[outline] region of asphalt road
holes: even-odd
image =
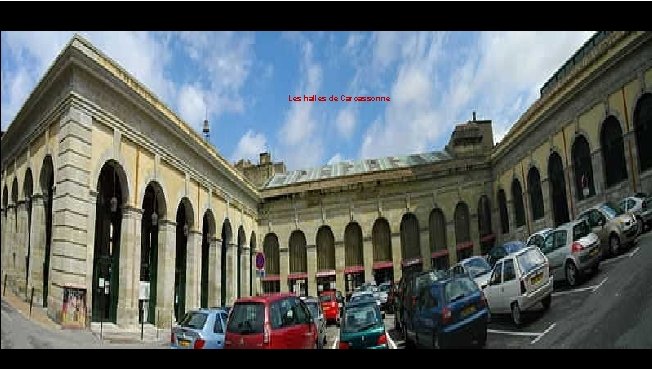
[[[521,327],[516,327],[511,321],[510,316],[493,316],[488,328],[487,349],[518,348],[652,348],[652,274],[652,231],[640,236],[638,243],[625,250],[617,257],[603,260],[597,274],[588,277],[573,290],[563,283],[556,283],[550,310],[544,313],[541,307],[524,314],[525,322]],[[394,316],[388,313],[385,322],[390,338],[390,348],[404,349],[405,345],[401,334],[393,330],[394,324]],[[328,341],[327,348],[337,348],[338,328],[330,325],[327,332]]]

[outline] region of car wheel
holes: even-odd
[[[617,235],[612,235],[610,238],[610,243],[609,241],[610,247],[610,251],[612,255],[613,256],[617,255],[619,251],[620,247],[620,243],[619,239]]]
[[[512,319],[514,323],[517,327],[521,325],[522,322],[521,311],[519,307],[517,302],[513,302],[511,306]]]
[[[551,295],[549,295],[542,299],[542,303],[544,311],[550,310],[549,309],[551,305]]]
[[[573,262],[568,261],[566,264],[566,279],[570,287],[575,287],[578,283],[579,276],[578,271]]]

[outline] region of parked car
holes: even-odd
[[[449,277],[449,271],[439,270],[431,270],[429,271],[424,271],[411,274],[405,279],[402,295],[400,297],[400,307],[395,313],[395,321],[396,329],[401,329],[405,335],[406,329],[414,329],[411,327],[412,321],[412,317],[415,313],[417,297],[418,291],[425,285],[437,280]]]
[[[340,326],[341,311],[343,307],[342,303],[338,300],[337,296],[336,291],[332,290],[326,290],[320,294],[319,298],[323,312],[327,322],[334,322],[338,326]]]
[[[619,205],[625,212],[633,214],[637,219],[639,235],[644,232],[652,228],[652,197],[643,196],[631,196],[622,200]],[[646,195],[644,194],[637,194],[640,195]]]
[[[318,347],[318,329],[306,304],[293,294],[287,293],[279,293],[266,295],[242,298],[238,299],[234,304],[230,313],[226,331],[225,349],[312,349]]]
[[[378,286],[378,296],[380,303],[381,310],[386,311],[387,311],[387,307],[390,289],[392,288],[391,282],[384,282]]]
[[[208,309],[201,309],[189,311],[181,320],[178,326],[172,329],[170,341],[171,348],[176,349],[220,349],[224,348],[225,336],[225,329],[228,317],[228,312],[221,308],[212,308]]]
[[[633,215],[625,213],[622,208],[612,203],[606,202],[587,209],[578,216],[579,219],[586,219],[593,232],[597,234],[600,239],[601,245],[603,249],[602,255],[617,255],[621,250],[623,246],[632,244],[636,239],[638,232],[636,219]]]
[[[487,256],[487,261],[492,268],[498,260],[510,254],[521,250],[526,247],[525,243],[521,241],[510,241],[499,245],[497,245],[492,248]]]
[[[493,269],[489,284],[484,290],[491,315],[506,313],[511,313],[512,319],[517,326],[521,326],[522,320],[521,312],[527,310],[540,303],[546,311],[550,308],[553,288],[553,278],[550,274],[548,260],[538,247],[531,246],[508,255],[497,261]]]
[[[555,229],[551,228],[546,228],[541,230],[540,230],[529,236],[527,240],[526,241],[526,246],[536,246],[540,248],[543,244],[543,242],[547,235]]]
[[[599,267],[601,256],[600,240],[596,234],[592,232],[586,220],[582,219],[561,225],[546,237],[543,244],[540,248],[547,258],[549,262],[550,272],[556,281],[565,280],[572,287],[576,286],[585,275],[589,272],[596,273]]]
[[[396,299],[398,295],[398,287],[396,284],[392,283],[388,292],[388,296],[386,306],[386,311],[390,313],[394,313],[395,311],[396,303]]]
[[[480,256],[474,256],[463,260],[451,268],[451,272],[455,275],[467,275],[473,279],[480,289],[484,289],[488,283],[491,271],[491,267],[484,257]]]
[[[312,317],[318,329],[318,348],[321,349],[325,346],[327,340],[326,333],[326,322],[321,306],[319,299],[310,296],[308,297],[301,297],[302,300],[306,305],[309,309]]]
[[[412,317],[414,330],[408,330],[405,339],[407,346],[421,346],[429,348],[452,348],[471,345],[474,343],[481,347],[485,347],[487,336],[487,326],[488,312],[487,303],[484,295],[475,282],[468,275],[451,275],[451,277],[426,283],[420,290],[417,299],[416,313]]]
[[[345,308],[343,323],[340,330],[339,341],[339,349],[388,349],[388,340],[384,322],[380,309],[373,301],[349,302]]]
[[[359,291],[353,293],[349,301],[345,306],[345,308],[350,304],[354,304],[360,302],[368,301],[372,301],[376,303],[379,308],[381,307],[381,303],[377,296],[372,292],[370,291]]]

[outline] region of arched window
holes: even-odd
[[[572,146],[571,152],[576,189],[576,196],[579,201],[595,195],[595,190],[592,169],[592,163],[589,145],[587,140],[583,135],[579,135],[575,140]]]
[[[567,202],[565,176],[562,160],[560,156],[557,152],[552,152],[549,157],[548,164],[548,178],[550,186],[550,192],[552,204],[553,218],[555,227],[569,221],[570,220]]]
[[[652,144],[650,144],[650,137],[652,137],[652,94],[646,93],[639,99],[634,112],[634,125],[637,147],[637,151],[640,171],[644,171],[648,169],[652,168]]]
[[[515,224],[517,228],[525,225],[525,213],[523,201],[522,190],[519,180],[515,178],[512,183],[512,194],[513,202],[515,217]]]
[[[619,121],[613,116],[609,116],[603,123],[600,140],[601,140],[602,152],[604,163],[605,182],[606,187],[610,187],[621,182],[627,178],[627,172],[622,131]]]
[[[498,192],[499,214],[500,212],[501,227],[502,233],[505,234],[509,232],[509,220],[508,215],[507,202],[505,192],[502,188]]]
[[[432,265],[434,269],[443,270],[448,269],[449,265],[449,258],[446,239],[446,224],[445,217],[441,209],[436,208],[431,211],[429,218],[429,222],[430,248],[432,260]]]
[[[544,206],[541,186],[540,175],[538,169],[534,167],[531,167],[528,173],[528,189],[530,198],[532,217],[533,220],[538,220],[544,216]]]

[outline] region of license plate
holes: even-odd
[[[537,274],[537,275],[531,278],[531,284],[534,285],[538,284],[541,280],[542,278],[542,274]]]
[[[179,340],[179,345],[182,347],[189,347],[190,343],[190,341],[184,340]]]
[[[468,306],[462,310],[461,315],[463,317],[465,317],[475,312],[475,306]]]

